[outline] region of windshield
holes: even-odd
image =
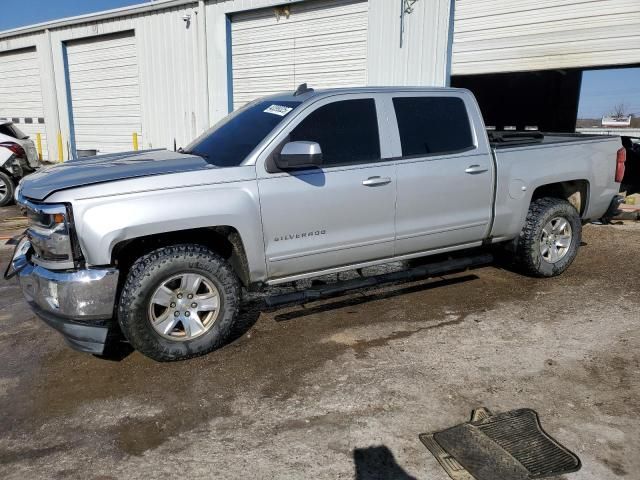
[[[200,156],[213,165],[223,167],[236,166],[240,165],[253,149],[296,107],[302,102],[292,101],[261,101],[256,103],[252,103],[231,114],[223,119],[192,142],[181,151]]]

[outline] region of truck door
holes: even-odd
[[[479,142],[475,132],[483,130],[482,120],[469,116],[468,111],[478,112],[462,92],[434,92],[421,94],[407,93],[391,95],[397,126],[398,152],[397,165],[398,183],[396,229],[396,256],[447,247],[479,243],[488,233],[492,214],[493,188],[493,162],[485,142]]]
[[[382,129],[387,125],[379,114],[375,95],[354,94],[328,97],[313,104],[275,139],[277,146],[271,154],[277,153],[289,141],[310,141],[319,143],[323,156],[323,165],[318,168],[282,171],[274,171],[268,167],[269,158],[257,168],[267,267],[271,278],[285,277],[389,257],[393,256],[396,176],[390,152],[380,141]]]

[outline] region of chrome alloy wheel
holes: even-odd
[[[572,228],[570,222],[566,219],[562,217],[555,217],[547,223],[543,229],[540,244],[540,252],[542,257],[549,263],[556,263],[564,257],[570,249],[572,240]]]
[[[161,284],[152,295],[149,307],[149,319],[154,330],[163,337],[176,341],[185,341],[199,337],[211,329],[219,315],[220,309],[220,298],[219,291],[213,283],[202,275],[195,273],[186,273],[173,276]]]

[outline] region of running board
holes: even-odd
[[[410,281],[442,274],[457,272],[490,264],[494,260],[493,255],[487,253],[478,255],[453,259],[424,265],[401,271],[367,277],[362,277],[321,286],[312,287],[307,290],[265,297],[265,303],[270,307],[275,307],[293,303],[302,303],[308,301],[316,300],[352,290],[376,286],[399,281]]]

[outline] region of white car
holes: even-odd
[[[33,141],[15,126],[11,121],[5,120],[0,120],[0,207],[4,206],[10,203],[13,199],[15,187],[21,178],[34,171],[40,166],[39,157]]]

